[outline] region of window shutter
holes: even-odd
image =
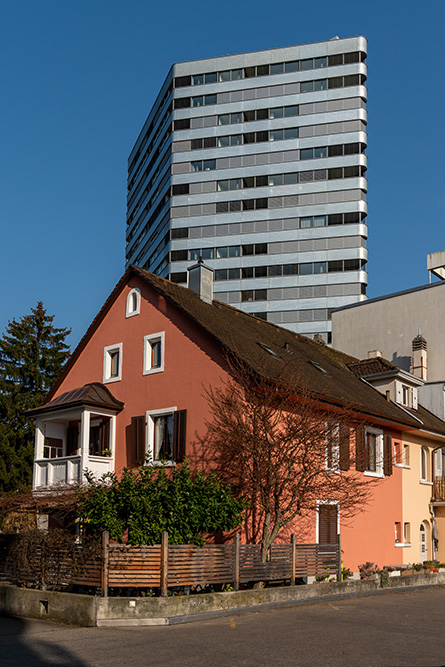
[[[145,416],[138,416],[136,417],[132,417],[131,421],[132,441],[132,464],[137,465],[144,462],[145,454]]]
[[[179,410],[174,413],[174,425],[173,442],[174,440],[173,457],[175,462],[179,463],[184,460],[186,452],[186,422],[187,410]]]
[[[108,421],[103,422],[101,427],[100,436],[100,454],[106,449],[110,449],[110,420],[106,420]]]
[[[365,431],[364,427],[358,427],[355,432],[356,438],[356,469],[359,471],[365,471],[367,468],[366,443],[365,438]]]
[[[392,475],[393,462],[392,457],[392,436],[385,434],[383,437],[383,463],[384,475],[388,476]]]
[[[67,438],[66,455],[68,456],[72,455],[77,451],[78,447],[78,425],[74,426],[68,426],[67,431]]]
[[[340,470],[344,471],[349,470],[350,466],[350,430],[348,424],[340,424],[340,447],[339,460]]]
[[[337,530],[338,506],[334,504],[320,504],[318,509],[319,517],[318,544],[333,544],[337,542]]]
[[[400,382],[396,381],[395,383],[396,391],[396,401],[398,404],[402,404],[403,402],[403,398],[402,385]]]

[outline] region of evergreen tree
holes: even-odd
[[[47,314],[41,301],[36,308],[31,310],[31,314],[9,323],[6,332],[0,340],[0,491],[8,491],[25,488],[31,484],[34,443],[34,428],[32,420],[23,415],[23,411],[38,406],[61,371],[69,355],[69,348],[64,341],[70,329],[53,327],[54,317]]]

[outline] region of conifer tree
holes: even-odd
[[[54,316],[49,316],[40,301],[29,315],[22,317],[19,321],[13,320],[9,323],[6,332],[0,340],[0,491],[9,491],[25,488],[31,484],[34,441],[34,427],[32,421],[24,415],[23,411],[38,406],[60,372],[69,355],[69,349],[64,340],[71,330],[64,328],[56,328],[53,324]]]

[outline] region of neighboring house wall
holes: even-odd
[[[352,519],[341,519],[341,534],[344,565],[353,571],[358,571],[358,566],[368,561],[374,562],[381,567],[399,562],[400,556],[394,542],[394,524],[402,514],[402,477],[400,469],[393,467],[392,475],[383,477],[378,481],[373,491],[372,497],[367,505]],[[381,429],[393,437],[393,442],[401,437],[399,433],[390,429]]]
[[[430,441],[426,438],[416,434],[403,433],[402,447],[409,447],[409,463],[404,464],[403,473],[403,515],[400,519],[402,524],[401,529],[402,540],[404,533],[404,524],[409,523],[410,545],[400,548],[401,563],[417,563],[421,561],[420,542],[420,526],[423,521],[426,528],[426,549],[425,560],[430,560],[433,556],[431,534],[431,514],[429,508],[432,491],[432,472],[431,461],[433,449],[439,444]],[[426,469],[422,476],[421,467],[421,451],[424,447],[426,458]]]
[[[367,357],[368,350],[379,350],[385,358],[409,372],[412,354],[412,342],[419,328],[428,345],[428,382],[439,381],[445,379],[445,359],[443,339],[443,324],[445,320],[445,281],[367,301],[334,311],[332,315],[332,343],[334,348],[362,359]]]

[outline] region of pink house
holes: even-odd
[[[220,385],[227,376],[225,353],[227,349],[255,369],[272,368],[282,358],[290,369],[295,364],[304,364],[306,375],[324,402],[331,405],[349,404],[369,422],[362,445],[368,453],[363,475],[381,479],[369,506],[347,525],[342,519],[341,507],[322,503],[306,531],[307,542],[329,542],[341,531],[345,565],[356,570],[360,561],[373,560],[381,565],[401,562],[400,549],[395,537],[395,525],[403,521],[402,467],[396,460],[395,443],[402,442],[404,432],[416,432],[420,438],[425,426],[414,412],[399,406],[359,377],[361,372],[349,368],[356,360],[321,344],[213,300],[212,270],[199,263],[189,271],[189,290],[135,267],[130,267],[116,286],[75,350],[61,375],[40,407],[29,412],[36,418],[36,431],[33,488],[36,493],[54,485],[82,481],[85,468],[99,474],[138,464],[148,453],[154,462],[167,459],[173,465],[196,452],[209,413],[203,387]],[[437,420],[427,428],[433,428],[436,440],[445,443],[445,425]]]

